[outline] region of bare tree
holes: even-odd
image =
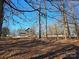
[[[3,8],[4,0],[1,0],[0,3],[0,35],[1,37],[2,30],[3,18]]]
[[[61,5],[62,9],[61,7],[62,11],[63,18],[64,24],[64,29],[65,41],[69,35],[69,30],[67,18],[67,14],[65,12],[65,7],[64,2],[66,1],[62,0],[61,1],[62,7]]]
[[[39,40],[41,37],[41,1],[40,0],[38,1],[39,7],[38,13],[39,15]]]
[[[72,24],[76,25],[75,26],[75,31],[77,35],[77,39],[78,37],[78,30],[77,21],[74,9],[72,1],[69,1],[70,5],[70,7],[72,15]]]
[[[46,39],[47,37],[47,13],[46,6],[47,8],[46,4],[46,0],[44,0],[44,14],[46,21]]]
[[[5,27],[3,27],[2,30],[2,36],[6,37],[9,33],[10,35],[10,31],[9,28]]]
[[[4,1],[6,5],[8,5],[9,8],[10,8],[10,12],[12,13],[10,15],[12,17],[12,19],[9,19],[13,21],[13,23],[20,24],[20,25],[24,25],[24,23],[22,23],[22,22],[18,21],[15,19],[13,18],[13,15],[17,16],[19,18],[22,20],[26,22],[28,20],[27,17],[24,15],[24,12],[34,12],[34,11],[37,11],[38,14],[39,14],[38,17],[39,17],[38,22],[39,22],[39,38],[41,38],[41,26],[42,24],[41,23],[42,20],[41,20],[41,16],[44,16],[46,20],[46,26],[45,27],[46,27],[46,37],[47,37],[47,20],[48,20],[48,18],[54,19],[59,22],[59,19],[58,19],[54,17],[52,15],[48,14],[50,12],[50,13],[53,13],[53,12],[61,12],[63,14],[63,20],[64,22],[63,23],[64,23],[64,27],[65,29],[64,29],[65,40],[70,35],[70,32],[69,32],[68,20],[67,20],[67,16],[73,17],[72,15],[73,14],[67,11],[67,10],[66,11],[64,6],[65,6],[65,1],[64,0],[60,0],[60,1],[54,1],[54,0],[24,0],[24,2],[26,2],[32,9],[29,10],[27,9],[25,10],[25,8],[23,10],[17,7],[12,1],[12,0],[2,0],[0,2],[1,5],[0,6],[1,8],[0,8],[0,14],[1,15],[0,18],[1,20],[0,20],[0,35],[2,30],[2,24],[3,24],[3,21],[2,18],[3,18],[3,4],[4,4]],[[23,14],[23,16],[25,17],[25,19],[22,18],[21,16],[19,16],[19,14]],[[46,7],[50,4],[47,4],[47,3],[50,3],[51,6],[51,8]],[[5,20],[9,18],[9,16],[8,17],[4,17],[5,18]],[[18,2],[18,0],[17,0],[17,3],[19,4],[20,1]],[[54,11],[54,9],[53,8],[57,8],[55,9],[56,11]],[[61,6],[60,4],[62,4],[62,8],[60,6]],[[40,11],[43,10],[44,12]],[[75,23],[75,25],[77,24]],[[62,16],[59,16],[62,17]],[[57,2],[55,3],[55,2]],[[43,4],[43,6],[42,5]],[[40,6],[38,7],[38,6]],[[52,8],[52,7],[54,7]],[[21,6],[21,5],[20,5]],[[7,9],[6,9],[7,10]],[[56,10],[57,9],[57,10]],[[74,17],[75,18],[75,17]],[[27,20],[26,19],[27,19]],[[8,20],[9,21],[9,20]],[[21,27],[22,27],[22,26]]]

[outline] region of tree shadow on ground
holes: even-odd
[[[0,44],[0,57],[3,57],[0,59],[7,59],[11,57],[24,54],[30,51],[29,49],[33,47],[44,45],[48,44],[47,43],[43,41],[39,40],[21,40],[23,41],[19,41],[14,43],[9,44],[9,43],[4,44]]]
[[[53,59],[58,56],[63,55],[64,55],[63,58],[64,59],[74,59],[72,58],[77,59],[79,59],[79,46],[75,46],[71,44],[70,45],[66,45],[62,48],[55,51],[53,51],[53,48],[51,51],[46,53],[47,54],[42,54],[38,56],[33,57],[30,59],[43,59],[48,57],[48,59]],[[67,50],[69,53],[72,49],[72,52],[75,48],[75,53],[77,54],[73,57],[71,56],[67,56],[66,54]],[[60,46],[59,45],[59,47],[60,47]]]
[[[26,54],[27,56],[28,52],[30,52],[32,49],[32,47],[44,46],[42,45],[47,46],[48,45],[49,47],[51,46],[49,45],[47,44],[51,44],[50,43],[51,42],[48,43],[44,41],[38,40],[23,40],[21,41],[17,41],[14,43],[9,44],[9,43],[4,44],[0,44],[0,59],[11,59],[9,58],[14,57],[19,55],[19,57],[24,54]],[[54,42],[50,45],[52,45],[53,46],[52,49],[48,52],[41,54],[40,54],[37,56],[32,57],[34,56],[30,56],[31,58],[29,59],[43,59],[49,57],[48,59],[54,59],[52,58],[56,57],[60,55],[61,55],[65,54],[67,51],[71,52],[69,51],[73,50],[71,51],[76,50],[76,56],[77,54],[76,59],[78,58],[79,59],[78,54],[79,56],[79,46],[76,46],[72,44],[66,44],[64,43],[60,44],[62,43],[53,44]],[[62,59],[68,59],[66,56]],[[55,49],[53,47],[55,46],[57,46]],[[35,50],[37,53],[36,49]],[[71,59],[70,56],[69,58]],[[62,45],[63,45],[63,46],[62,47]],[[32,51],[32,53],[33,53],[33,52]],[[26,56],[25,55],[25,57],[26,57]]]

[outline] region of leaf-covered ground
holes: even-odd
[[[9,39],[11,40],[0,40],[0,59],[46,59],[44,58],[49,59],[53,59],[53,58],[57,59],[64,58],[62,59],[67,59],[67,57],[70,58],[78,59],[77,58],[79,59],[78,54],[79,56],[79,40],[54,40],[48,41],[40,39],[42,40],[35,39],[37,40],[21,39],[16,40],[18,39],[15,40],[11,39],[13,40]]]

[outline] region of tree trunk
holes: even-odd
[[[44,14],[46,22],[46,39],[47,37],[47,16],[46,5],[46,0],[44,0]]]
[[[0,35],[1,37],[2,30],[3,18],[3,8],[4,0],[0,0]]]
[[[72,15],[73,16],[72,19],[73,22],[72,22],[75,26],[75,31],[78,39],[78,30],[77,26],[78,28],[77,24],[77,20],[75,14],[73,3],[70,1],[69,0],[70,4],[70,7]]]
[[[57,41],[59,38],[58,37],[58,33],[57,24],[55,24],[55,28],[56,36]]]
[[[40,0],[38,1],[39,3],[39,11],[38,12],[39,16],[38,14],[39,18],[39,40],[41,37],[41,13],[40,15],[41,11],[41,1]]]
[[[67,15],[64,8],[65,8],[64,4],[64,0],[61,0],[62,8],[62,12],[64,23],[64,32],[65,38],[66,40],[68,36],[69,37],[70,34],[69,29],[67,17]]]

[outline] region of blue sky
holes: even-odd
[[[34,11],[34,12],[23,12],[21,13],[21,12],[18,12],[10,8],[8,5],[5,5],[5,7],[4,7],[4,16],[5,18],[8,22],[4,21],[4,23],[3,26],[7,26],[11,30],[11,33],[13,30],[18,30],[18,29],[26,29],[30,27],[35,26],[36,28],[38,28],[38,19],[39,17],[38,17],[38,12],[37,11]],[[55,7],[51,6],[51,4],[49,2],[46,2],[47,3],[47,7],[48,9],[51,8],[52,10],[51,11],[56,11],[56,12],[53,12],[51,13],[51,12],[47,11],[47,15],[49,15],[50,17],[54,17],[54,18],[49,18],[48,16],[47,19],[48,20],[48,25],[50,25],[50,24],[56,24],[57,23],[57,20],[56,19],[61,20],[62,18],[61,18],[61,13],[60,12],[58,12],[58,9],[55,8]],[[18,9],[20,9],[20,10],[32,10],[32,8],[27,3],[24,2],[24,0],[11,0],[15,4],[15,6],[11,4],[14,7],[16,6]],[[42,22],[42,25],[45,25],[45,20],[46,20],[43,16],[41,16],[41,20],[43,20],[41,21]],[[78,12],[79,9],[78,7],[75,7]],[[12,10],[14,14],[11,14]],[[65,4],[66,4],[66,6],[68,5],[67,2]],[[59,3],[59,2],[54,2],[54,3]],[[43,7],[43,4],[40,6]],[[42,9],[41,12],[44,12]],[[69,10],[68,7],[66,8],[67,9]],[[76,4],[77,2],[73,3]],[[54,18],[56,18],[55,20]],[[17,16],[17,15],[19,15]],[[34,1],[34,0],[33,0]],[[37,3],[37,2],[36,2]],[[36,6],[36,5],[35,5]],[[6,8],[6,9],[5,9]],[[20,22],[20,23],[19,22]],[[19,23],[19,24],[18,23]]]

